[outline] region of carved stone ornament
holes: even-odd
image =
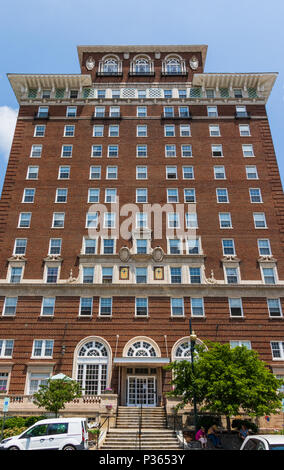
[[[211,274],[209,278],[206,279],[206,282],[210,284],[216,284],[217,282],[217,281],[214,277],[214,272],[215,271],[211,270]]]
[[[130,259],[130,252],[128,248],[128,247],[125,246],[123,247],[119,250],[119,257],[121,261],[126,262]]]
[[[26,259],[24,255],[13,255],[7,260],[10,261],[26,261]]]
[[[192,70],[196,70],[197,69],[199,65],[199,61],[198,61],[197,57],[193,56],[190,60],[190,66]]]
[[[94,66],[95,66],[95,62],[93,58],[91,57],[89,57],[86,61],[86,68],[89,70],[93,70]]]
[[[73,283],[77,281],[77,278],[75,278],[74,279],[72,270],[71,268],[69,277],[66,282],[69,283]]]
[[[161,247],[157,247],[153,249],[152,254],[152,258],[153,258],[155,262],[161,262],[163,260],[164,256],[164,252],[162,248]]]
[[[61,256],[57,254],[49,254],[46,258],[45,260],[48,261],[57,261],[61,260]]]

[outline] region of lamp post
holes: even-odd
[[[194,422],[195,434],[197,431],[197,423],[198,419],[197,414],[197,406],[196,399],[195,386],[195,382],[194,359],[195,343],[196,345],[197,336],[192,329],[191,320],[189,320],[190,338],[191,359],[192,372],[193,388],[193,397],[194,417]]]

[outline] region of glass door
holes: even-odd
[[[127,406],[138,406],[142,404],[144,406],[156,406],[156,377],[139,377],[132,376],[128,377],[127,396]]]

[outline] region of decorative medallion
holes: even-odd
[[[128,248],[128,247],[124,246],[126,247],[122,247],[119,251],[119,257],[121,261],[126,262],[130,259],[130,252]]]
[[[160,52],[155,52],[155,57],[156,59],[160,59],[161,55]]]
[[[89,70],[93,70],[94,66],[95,66],[95,62],[93,58],[91,57],[89,57],[86,61],[86,68]]]
[[[198,61],[197,57],[193,56],[190,60],[190,66],[192,70],[196,70],[197,69],[199,65],[199,61]]]
[[[121,266],[119,269],[119,276],[120,280],[128,280],[129,278],[129,267],[127,266]]]
[[[129,59],[129,53],[125,52],[127,53],[124,53],[124,59]]]
[[[154,279],[157,280],[163,280],[164,278],[164,267],[154,267]]]
[[[152,256],[155,262],[159,262],[163,260],[164,256],[164,252],[162,248],[161,247],[157,247],[153,249]]]

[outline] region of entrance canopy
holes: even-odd
[[[138,365],[142,365],[142,363],[144,367],[146,365],[153,366],[163,366],[171,362],[169,358],[153,357],[122,357],[120,358],[114,358],[114,364],[124,366]]]

